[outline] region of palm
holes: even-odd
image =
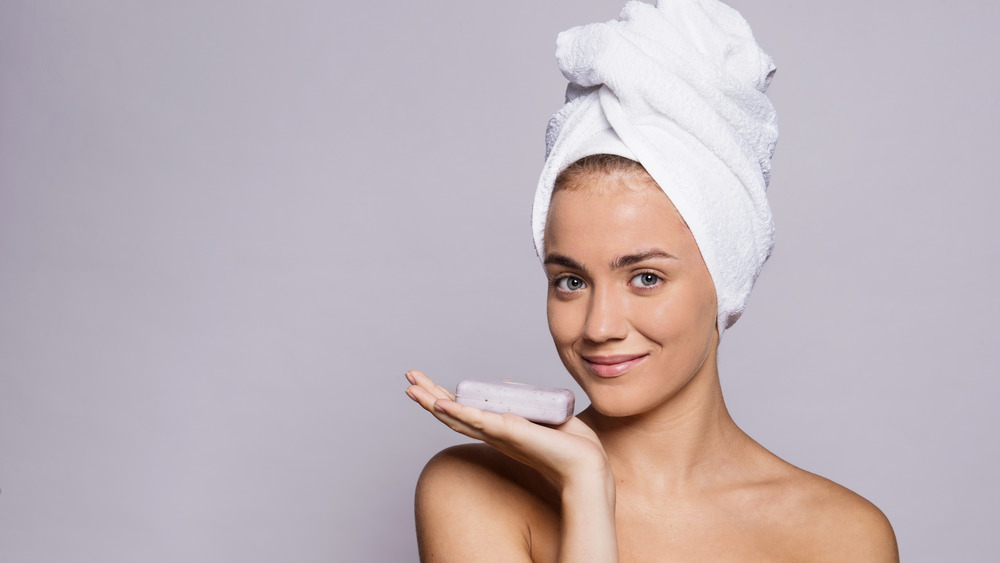
[[[517,415],[492,413],[455,403],[453,394],[432,382],[427,376],[415,370],[409,373],[414,383],[408,390],[408,394],[436,417],[455,431],[470,437],[481,440],[507,455],[538,470],[556,484],[561,485],[576,475],[606,471],[607,459],[600,441],[592,429],[575,416],[559,426],[549,427],[533,423]]]

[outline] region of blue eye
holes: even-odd
[[[558,278],[555,283],[557,289],[568,292],[577,291],[587,286],[582,279],[574,276],[563,276],[565,277]]]
[[[640,273],[632,278],[632,283],[634,286],[646,288],[656,286],[661,280],[661,278],[655,274],[646,272],[647,273]]]

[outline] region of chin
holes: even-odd
[[[617,404],[609,405],[591,401],[591,406],[594,411],[607,418],[624,418],[640,414],[642,413],[634,409],[630,409],[625,405],[619,405]]]
[[[604,416],[618,418],[640,415],[653,409],[656,405],[648,394],[638,394],[632,390],[616,389],[585,389],[592,407],[595,411]]]

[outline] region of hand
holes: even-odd
[[[505,454],[538,470],[562,490],[568,486],[594,479],[607,483],[611,474],[606,455],[598,437],[587,425],[574,416],[561,425],[552,427],[536,424],[514,414],[497,414],[458,404],[453,393],[436,384],[420,371],[412,370],[405,374],[411,385],[407,390],[407,395],[445,424],[457,432],[486,443]]]

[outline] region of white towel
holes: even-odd
[[[628,3],[617,20],[574,28],[560,34],[556,42],[559,67],[569,81],[565,106],[552,117],[546,134],[547,156],[536,193],[532,219],[535,245],[540,258],[544,260],[543,235],[554,181],[559,173],[578,158],[603,152],[628,157],[640,162],[673,202],[694,235],[715,285],[719,303],[718,324],[720,335],[741,316],[756,277],[773,248],[773,222],[765,191],[770,177],[770,160],[777,138],[776,113],[764,93],[775,70],[772,60],[757,45],[745,20],[733,9],[715,0],[660,0],[655,7],[635,0]]]

